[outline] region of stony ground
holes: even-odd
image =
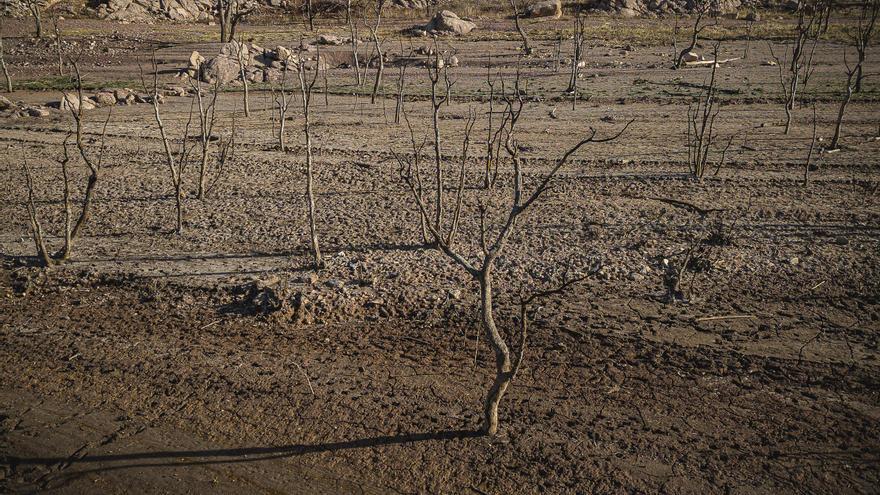
[[[294,106],[286,130],[291,151],[276,151],[269,89],[252,87],[252,117],[241,116],[241,91],[225,92],[218,101],[219,134],[227,136],[235,120],[238,148],[205,199],[195,199],[196,166],[186,171],[185,232],[173,235],[174,200],[150,105],[113,106],[92,217],[68,264],[47,271],[32,266],[22,162],[26,157],[34,173],[37,204],[53,247],[62,223],[59,156],[71,119],[62,113],[0,120],[2,153],[0,349],[3,490],[14,492],[86,493],[98,491],[324,493],[506,493],[873,493],[880,482],[878,367],[880,212],[878,194],[877,86],[871,80],[848,111],[842,150],[826,152],[841,87],[841,44],[820,44],[806,98],[816,105],[819,138],[808,186],[802,183],[812,129],[812,106],[798,106],[791,135],[782,134],[778,79],[765,40],[751,42],[749,58],[719,69],[722,93],[719,134],[734,137],[725,166],[698,182],[686,174],[685,121],[689,103],[708,77],[708,69],[669,70],[672,48],[652,38],[668,21],[590,19],[591,33],[616,32],[615,37],[591,39],[577,107],[563,94],[569,75],[555,65],[552,24],[534,25],[539,53],[520,62],[509,24],[498,20],[478,35],[443,46],[459,58],[451,104],[440,109],[448,174],[453,176],[468,111],[478,113],[468,167],[459,249],[476,256],[480,200],[500,219],[510,198],[508,166],[501,167],[499,187],[488,197],[479,187],[487,110],[486,64],[510,82],[519,64],[528,101],[519,130],[527,188],[533,187],[559,155],[593,127],[604,137],[633,122],[619,141],[587,146],[561,172],[549,193],[523,220],[498,268],[497,310],[503,329],[514,328],[518,296],[556,284],[565,271],[589,275],[579,286],[532,307],[533,328],[523,370],[502,405],[502,435],[491,440],[474,434],[493,359],[477,323],[477,287],[449,260],[420,244],[418,219],[391,152],[410,152],[408,128],[394,122],[396,65],[387,70],[386,95],[373,105],[353,86],[351,70],[329,70],[326,96],[314,95],[318,228],[328,267],[315,273],[309,263],[300,106]],[[217,52],[205,26],[145,27],[71,20],[70,42],[94,44],[79,61],[89,88],[139,86],[136,55],[146,59],[156,47],[164,84],[181,85],[170,69],[185,67],[190,51]],[[13,37],[12,72],[28,86],[11,97],[34,105],[57,98],[51,47]],[[418,137],[430,129],[425,69],[408,68],[406,110]],[[192,101],[186,97],[170,97],[160,109],[172,135],[181,137]],[[259,43],[296,45],[299,34],[273,25],[246,29]],[[87,147],[96,154],[106,108],[87,113]],[[684,263],[683,300],[668,297],[667,283]],[[391,52],[404,56],[426,41],[393,38]],[[746,40],[725,38],[722,49],[732,57],[745,53]],[[86,169],[78,162],[73,175],[74,197],[81,193]]]

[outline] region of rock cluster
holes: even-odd
[[[232,41],[222,46],[217,56],[208,60],[195,50],[190,56],[187,67],[180,72],[178,76],[188,76],[211,84],[216,83],[223,85],[241,83],[243,76],[249,82],[262,82],[277,83],[283,79],[285,70],[296,71],[301,63],[309,70],[330,68],[331,61],[313,45],[306,45],[301,49],[293,50],[280,45],[268,50],[255,44],[249,44]],[[321,36],[316,43],[329,45],[348,44],[351,40],[328,36]],[[287,74],[288,81],[293,81],[293,75]]]
[[[43,105],[33,105],[21,101],[13,102],[6,97],[0,96],[0,116],[7,117],[49,117],[54,109],[66,115],[70,112],[89,111],[97,108],[118,105],[131,105],[141,103],[152,103],[153,95],[139,94],[127,88],[120,88],[116,89],[102,89],[90,95],[84,95],[81,103],[77,92],[62,92],[60,101],[53,101]],[[170,86],[162,90],[158,97],[158,103],[163,104],[166,96],[184,96],[188,94],[188,89],[176,86]]]

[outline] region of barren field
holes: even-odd
[[[49,245],[58,250],[63,240],[62,144],[74,124],[69,112],[54,111],[47,117],[0,117],[0,491],[15,493],[878,493],[880,489],[880,119],[880,82],[869,77],[846,111],[840,150],[827,149],[844,89],[843,31],[855,18],[841,14],[813,56],[813,72],[785,136],[782,88],[767,43],[781,44],[792,17],[767,13],[748,43],[743,21],[727,19],[717,33],[723,59],[750,55],[718,67],[718,136],[734,136],[722,167],[697,180],[688,172],[687,113],[713,72],[709,66],[672,70],[671,20],[587,17],[587,40],[577,102],[572,109],[568,67],[555,68],[556,32],[567,29],[561,58],[570,58],[571,18],[532,24],[534,55],[522,59],[511,19],[481,19],[473,36],[440,40],[440,49],[457,56],[450,102],[440,108],[447,202],[453,205],[468,114],[477,114],[466,167],[458,247],[472,263],[480,253],[479,205],[488,205],[491,225],[502,224],[512,199],[512,168],[503,161],[493,191],[481,189],[489,110],[488,64],[510,86],[519,70],[525,105],[516,131],[525,191],[533,191],[563,153],[594,130],[600,138],[626,131],[614,142],[586,144],[553,178],[549,191],[522,216],[495,268],[495,317],[504,335],[516,342],[521,296],[555,287],[566,273],[586,279],[529,307],[531,325],[522,367],[501,402],[499,435],[479,434],[484,399],[495,374],[495,359],[481,324],[479,284],[447,256],[422,242],[418,212],[394,154],[412,156],[411,131],[394,120],[399,62],[387,64],[384,89],[374,105],[349,68],[331,68],[318,80],[310,104],[317,228],[326,267],[314,270],[310,247],[302,105],[294,99],[286,123],[287,152],[277,149],[273,93],[267,83],[250,86],[250,118],[242,115],[243,87],[231,86],[218,97],[218,135],[237,130],[235,152],[202,200],[196,197],[197,166],[184,171],[183,234],[175,234],[175,195],[151,103],[97,108],[84,114],[88,150],[106,145],[90,216],[67,264],[37,267],[23,163],[31,168],[35,201]],[[215,26],[122,24],[81,19],[66,21],[67,39],[81,49],[78,64],[86,88],[142,88],[138,60],[152,86],[151,55],[158,61],[159,87],[188,85],[172,74],[185,67],[192,50],[216,56]],[[4,20],[6,59],[20,88],[8,99],[36,105],[59,100],[70,79],[56,77],[52,44],[31,40],[26,20]],[[426,135],[424,173],[433,168],[430,85],[426,68],[415,63],[406,72],[404,106],[418,142]],[[244,25],[244,37],[263,46],[297,46],[308,31],[278,23]],[[401,35],[412,19],[391,19],[383,28],[386,49],[399,61],[430,41]],[[169,95],[159,107],[169,135],[182,137],[194,98]],[[70,181],[77,209],[89,169],[74,155]],[[804,177],[816,108],[817,135],[807,186]],[[880,55],[872,47],[863,71],[880,72]],[[345,36],[346,26],[324,21],[319,32]],[[670,274],[680,274],[680,297],[670,296]]]

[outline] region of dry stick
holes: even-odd
[[[817,116],[816,103],[814,102],[812,106],[813,108],[813,128],[812,137],[805,165],[804,174],[804,187],[808,186],[809,182],[809,174],[811,163],[813,153],[817,137]]]
[[[313,182],[313,162],[311,136],[310,115],[310,107],[312,92],[314,86],[317,79],[317,69],[314,76],[310,84],[306,81],[304,64],[300,63],[298,68],[304,119],[303,129],[305,137],[306,151],[306,168],[307,178],[306,191],[308,207],[311,245],[315,269],[322,269],[324,265],[320,249],[316,227],[315,214],[316,209],[315,202]]]
[[[5,63],[3,44],[3,38],[0,34],[0,70],[1,68],[5,79],[6,90],[9,94],[13,92],[13,85],[12,80],[9,74],[6,62]]]
[[[757,318],[753,315],[724,315],[720,316],[705,317],[695,318],[694,322],[701,322],[722,320],[735,319],[746,319]]]

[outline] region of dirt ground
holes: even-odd
[[[327,95],[316,93],[313,104],[318,229],[327,266],[316,273],[310,265],[301,110],[294,105],[287,127],[288,152],[276,150],[269,89],[258,85],[251,90],[252,117],[243,117],[240,87],[223,93],[218,104],[220,135],[237,126],[237,152],[205,199],[195,198],[196,168],[187,169],[184,234],[174,235],[174,197],[150,104],[113,107],[92,215],[69,263],[47,270],[34,266],[22,162],[26,158],[34,173],[36,202],[51,244],[60,247],[63,216],[58,158],[71,123],[69,115],[0,119],[0,336],[0,490],[12,493],[878,493],[880,489],[880,262],[879,83],[870,77],[847,111],[841,151],[826,152],[843,84],[842,45],[833,39],[818,45],[812,75],[789,135],[783,135],[779,79],[765,39],[750,41],[748,58],[720,67],[719,136],[735,136],[723,167],[698,182],[687,174],[685,132],[688,105],[705,84],[709,68],[670,69],[672,48],[656,38],[672,21],[593,17],[577,107],[564,93],[569,73],[555,68],[553,30],[570,27],[570,19],[533,25],[538,53],[521,60],[510,21],[485,19],[480,34],[441,45],[460,59],[450,104],[441,108],[447,175],[454,178],[468,111],[477,112],[458,246],[470,257],[478,254],[478,205],[488,106],[487,63],[510,82],[519,65],[527,102],[518,133],[527,190],[535,185],[562,153],[595,127],[599,136],[612,135],[633,121],[618,141],[587,146],[563,169],[548,193],[524,218],[497,268],[496,310],[502,329],[513,335],[519,295],[554,286],[564,272],[590,275],[582,284],[532,307],[532,330],[523,367],[501,405],[501,435],[491,438],[475,434],[495,362],[479,324],[477,284],[442,254],[420,244],[417,213],[391,152],[411,152],[408,127],[393,122],[397,65],[388,66],[385,95],[373,106],[355,86],[351,69],[329,69]],[[164,84],[183,85],[171,70],[184,67],[191,51],[216,54],[209,26],[115,24],[69,19],[67,39],[85,48],[79,62],[87,87],[140,87],[138,64],[156,50]],[[26,38],[28,23],[3,20],[11,72],[23,87],[9,99],[35,104],[59,99],[52,47]],[[429,88],[424,67],[407,71],[406,111],[418,137],[430,130]],[[298,44],[300,32],[281,24],[245,25],[244,32],[265,46]],[[170,97],[160,109],[171,134],[180,137],[192,104],[189,97]],[[510,202],[510,169],[504,165],[497,189],[486,198],[497,224]],[[746,51],[742,22],[728,19],[721,50],[732,58]],[[87,112],[88,149],[96,153],[108,108]],[[816,104],[818,137],[808,186],[802,183]],[[388,47],[398,58],[428,41],[389,36]],[[669,298],[668,279],[684,263],[684,300]],[[86,167],[77,161],[71,181],[75,199],[84,191]],[[396,19],[387,29],[394,34],[409,21]],[[880,69],[872,51],[866,73]],[[321,31],[346,34],[328,23]]]

